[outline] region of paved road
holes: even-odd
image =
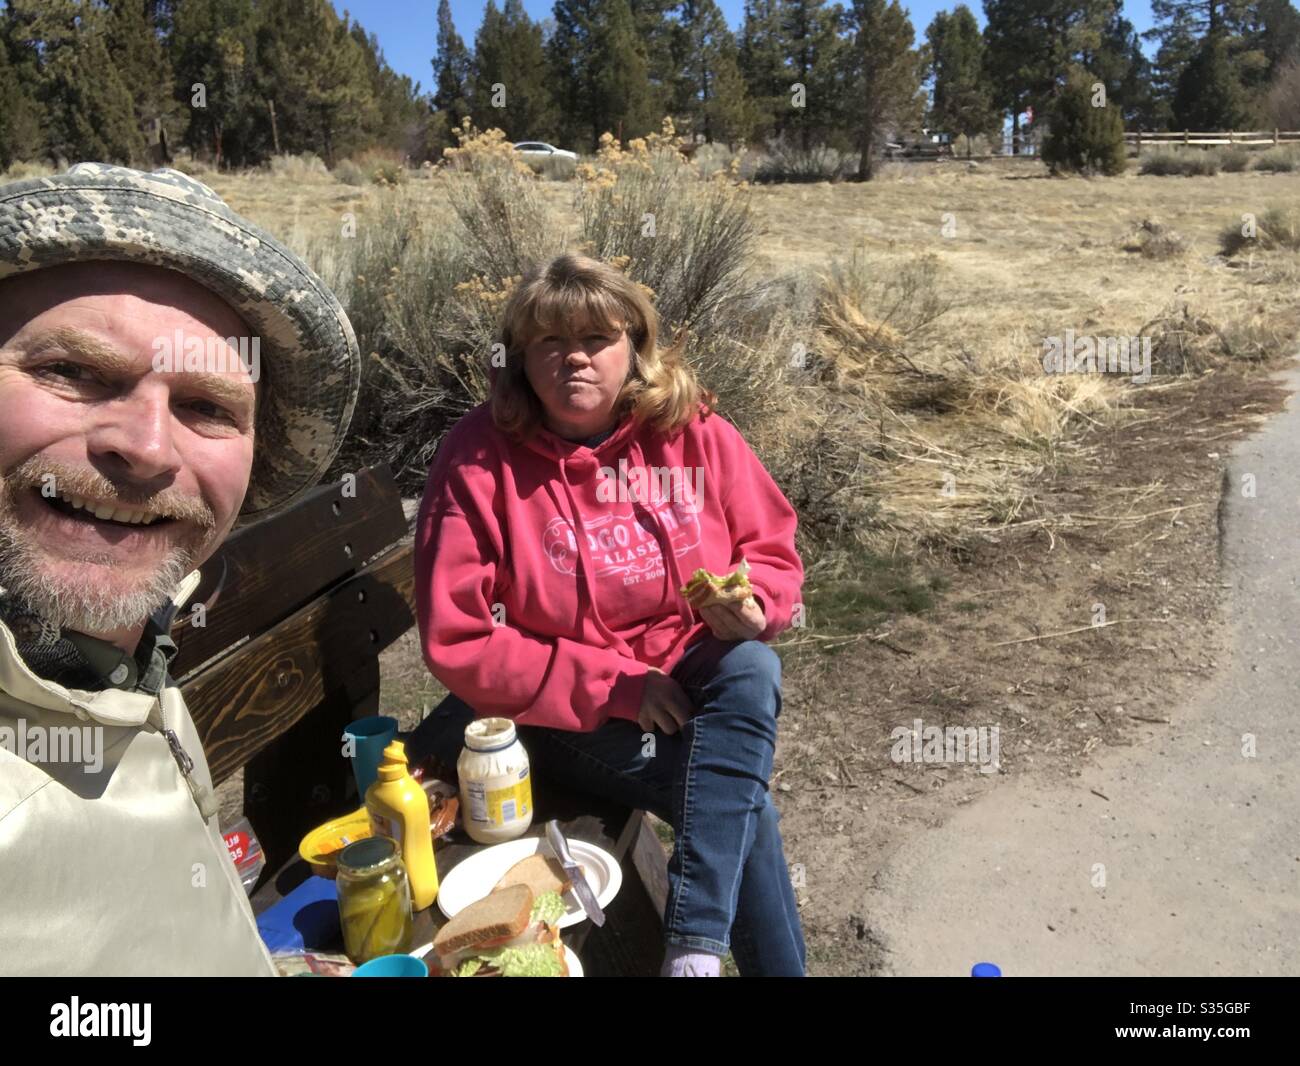
[[[1151,727],[1151,738],[1132,748],[1111,750],[1069,784],[1046,786],[1024,778],[1005,783],[907,844],[891,859],[868,898],[870,923],[887,948],[886,971],[899,975],[964,975],[974,961],[995,960],[1007,975],[1300,975],[1300,588],[1300,397],[1294,397],[1258,434],[1236,445],[1229,464],[1223,511],[1230,654],[1218,677],[1187,706],[1172,710],[1173,725]],[[1256,498],[1242,496],[1243,474],[1255,475]],[[1256,757],[1243,757],[1243,733],[1255,735]],[[1284,376],[1288,387],[1300,393],[1299,366]],[[1105,888],[1094,887],[1096,864],[1104,864]]]

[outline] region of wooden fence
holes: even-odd
[[[1233,145],[1245,147],[1265,147],[1288,143],[1300,143],[1300,131],[1282,131],[1275,129],[1271,131],[1229,131],[1207,132],[1184,131],[1178,132],[1125,132],[1126,143],[1140,151],[1143,146],[1222,146]]]
[[[1300,131],[1230,131],[1208,132],[1185,131],[1167,132],[1125,131],[1124,138],[1129,152],[1140,156],[1144,146],[1148,148],[1187,146],[1191,147],[1236,146],[1247,148],[1262,148],[1288,144],[1300,144]],[[1036,131],[1030,134],[1004,135],[1000,151],[969,156],[950,143],[939,144],[920,141],[904,145],[895,143],[885,150],[885,159],[910,162],[965,161],[1023,160],[1030,161],[1038,159],[1041,148],[1040,137]]]

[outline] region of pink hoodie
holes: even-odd
[[[523,724],[586,732],[614,717],[636,721],[650,665],[670,673],[692,638],[707,628],[678,591],[698,566],[723,575],[748,559],[751,582],[768,622],[758,639],[768,641],[790,626],[804,576],[795,545],[796,513],[736,428],[719,415],[698,416],[671,439],[626,417],[594,450],[541,429],[530,444],[517,445],[495,427],[487,403],[470,411],[446,434],[433,461],[419,513],[415,541],[415,596],[424,657],[433,675],[482,716],[505,716]],[[642,486],[646,470],[655,486],[652,501]]]

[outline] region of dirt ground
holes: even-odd
[[[785,699],[775,776],[788,862],[804,866],[799,894],[812,975],[871,975],[882,968],[881,946],[857,901],[894,848],[909,835],[940,824],[950,812],[1011,775],[1074,776],[1107,746],[1129,745],[1137,729],[1167,719],[1170,707],[1210,675],[1221,652],[1218,507],[1227,444],[1281,405],[1285,393],[1264,376],[1232,373],[1153,393],[1142,402],[1153,420],[1108,430],[1088,442],[1089,452],[1051,486],[1058,522],[981,546],[966,558],[933,561],[951,579],[951,589],[929,613],[902,617],[887,627],[888,644],[866,638],[834,658],[798,646],[786,652]],[[893,763],[890,733],[919,719],[927,726],[999,726],[1000,771],[987,775],[974,765]],[[1143,502],[1155,484],[1169,504]],[[1069,515],[1105,515],[1101,520],[1065,519]]]

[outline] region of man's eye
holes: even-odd
[[[86,381],[91,380],[90,374],[87,368],[79,364],[69,361],[58,361],[56,362],[48,363],[39,368],[37,372],[71,381]]]
[[[227,409],[212,401],[206,400],[196,400],[189,402],[186,406],[200,416],[207,418],[234,421],[234,417]]]

